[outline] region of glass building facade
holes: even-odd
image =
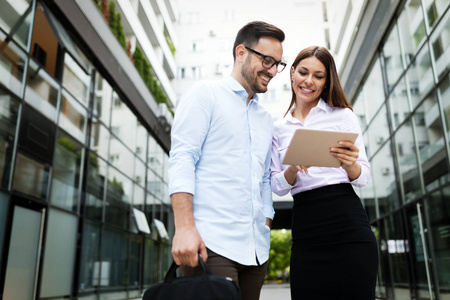
[[[354,112],[359,116],[372,169],[372,180],[370,185],[358,191],[364,203],[379,244],[380,266],[376,294],[382,299],[450,299],[450,105],[450,2],[442,0],[400,1],[372,57],[361,83],[352,96]]]
[[[164,140],[168,139],[168,130],[149,121],[150,117],[139,111],[121,82],[115,80],[120,75],[112,74],[91,49],[96,45],[88,45],[64,17],[64,13],[52,1],[26,0],[1,0],[0,5],[0,298],[7,300],[28,299],[120,299],[139,298],[146,287],[162,279],[170,261],[170,237],[173,232],[173,220],[167,189],[167,173],[168,147]],[[150,97],[148,106],[157,106]],[[75,2],[63,1],[61,6]],[[126,62],[123,67],[125,71],[130,62]]]

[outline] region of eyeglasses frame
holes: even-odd
[[[245,48],[250,51],[256,54],[262,58],[262,64],[264,68],[269,69],[271,69],[275,64],[277,67],[277,73],[281,73],[286,67],[287,64],[281,61],[282,60],[278,61],[271,56],[265,55],[259,52],[244,45]],[[266,67],[264,64],[264,60],[265,62],[266,58],[270,58],[274,60],[274,62],[270,67]],[[278,71],[278,67],[279,65],[283,66],[283,69],[280,71]]]

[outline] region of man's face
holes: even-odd
[[[241,68],[241,74],[245,82],[245,87],[247,91],[251,91],[254,93],[263,93],[267,91],[267,87],[270,81],[277,73],[277,66],[276,64],[269,69],[265,68],[262,63],[263,59],[262,57],[247,49],[248,52],[244,62]],[[267,37],[262,37],[256,45],[251,48],[265,56],[269,56],[273,58],[277,61],[280,61],[282,57],[282,47],[281,42],[273,38]]]

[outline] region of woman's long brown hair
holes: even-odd
[[[298,64],[304,59],[314,56],[325,66],[327,76],[325,85],[321,95],[319,96],[331,107],[352,108],[340,83],[339,77],[337,73],[335,63],[333,57],[326,48],[318,46],[311,46],[304,49],[298,54],[291,67],[295,70]],[[291,80],[292,99],[288,109],[285,114],[286,115],[295,103],[296,97],[292,86],[292,82]]]

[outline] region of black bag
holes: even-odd
[[[164,282],[150,286],[145,292],[143,296],[143,300],[242,300],[239,287],[229,278],[227,277],[212,275],[210,269],[199,255],[199,264],[203,270],[203,274],[199,276],[180,277],[176,277],[176,271],[178,267],[174,261],[165,276]]]

